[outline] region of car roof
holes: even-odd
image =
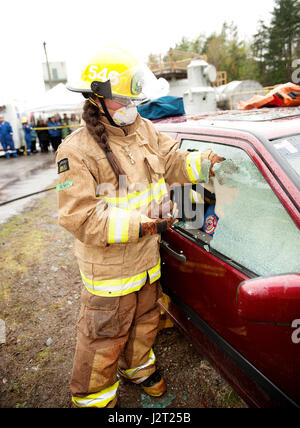
[[[230,111],[221,111],[206,113],[171,117],[152,121],[158,124],[160,129],[165,128],[164,123],[170,131],[184,131],[188,132],[189,129],[194,129],[198,127],[205,128],[224,128],[233,130],[235,129],[256,134],[268,139],[273,139],[295,134],[300,133],[300,108],[296,107],[290,108],[271,108],[257,109],[245,111],[234,110]]]

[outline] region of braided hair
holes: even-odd
[[[90,100],[86,100],[86,101],[83,107],[83,113],[82,117],[86,124],[87,129],[89,133],[94,139],[105,153],[110,164],[118,180],[120,175],[125,175],[125,173],[119,164],[115,156],[111,150],[108,139],[104,124],[100,121],[101,113],[97,105],[94,105]]]

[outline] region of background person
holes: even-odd
[[[48,131],[50,137],[50,141],[54,152],[56,152],[61,142],[61,129],[60,129],[56,127],[61,126],[61,122],[57,120],[56,119],[54,115],[53,117],[51,117],[49,122],[48,123],[48,127],[50,128]]]
[[[67,127],[68,123],[63,120],[62,122],[62,126],[65,126],[62,129],[62,139],[64,140],[70,133],[70,129]]]
[[[67,124],[65,125],[69,125],[69,119],[66,113],[63,114],[63,119],[62,120]]]
[[[12,153],[12,157],[17,157],[17,152],[14,145],[13,136],[13,131],[11,126],[9,122],[4,120],[4,116],[0,116],[0,139],[5,155],[6,159],[10,157],[9,149]]]
[[[76,116],[75,113],[72,113],[69,121],[69,125],[71,125],[70,130],[70,132],[73,132],[77,130],[78,128],[77,124],[78,126],[80,123],[80,122]],[[77,126],[74,126],[75,125]]]
[[[39,143],[41,150],[42,153],[48,153],[49,141],[49,134],[47,129],[40,129],[36,130],[39,142]],[[41,119],[37,121],[37,128],[45,128],[48,126],[47,125],[44,120],[41,120]]]
[[[31,131],[31,153],[38,153],[37,149],[36,148],[36,144],[37,134],[34,128],[35,126],[34,122],[32,122],[30,123]]]
[[[26,144],[26,150],[27,156],[30,156],[31,154],[32,136],[32,129],[28,123],[28,121],[27,117],[23,116],[21,121],[23,126],[24,135]]]

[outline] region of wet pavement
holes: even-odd
[[[55,153],[36,153],[29,157],[25,156],[20,156],[17,158],[0,158],[0,203],[7,201],[32,193],[40,191],[53,186],[57,176],[55,164]],[[0,224],[5,222],[14,215],[18,214],[36,198],[46,195],[42,192],[41,194],[33,196],[10,203],[6,205],[0,206]]]

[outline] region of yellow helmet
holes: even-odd
[[[69,90],[83,93],[86,97],[93,93],[101,97],[108,98],[115,96],[125,97],[135,99],[143,99],[149,96],[146,89],[156,83],[157,79],[148,67],[141,65],[133,55],[122,49],[114,47],[105,47],[97,55],[92,58],[82,72],[80,81],[74,84],[66,84]]]
[[[21,119],[21,123],[23,124],[28,122],[28,121],[27,117],[23,116]]]

